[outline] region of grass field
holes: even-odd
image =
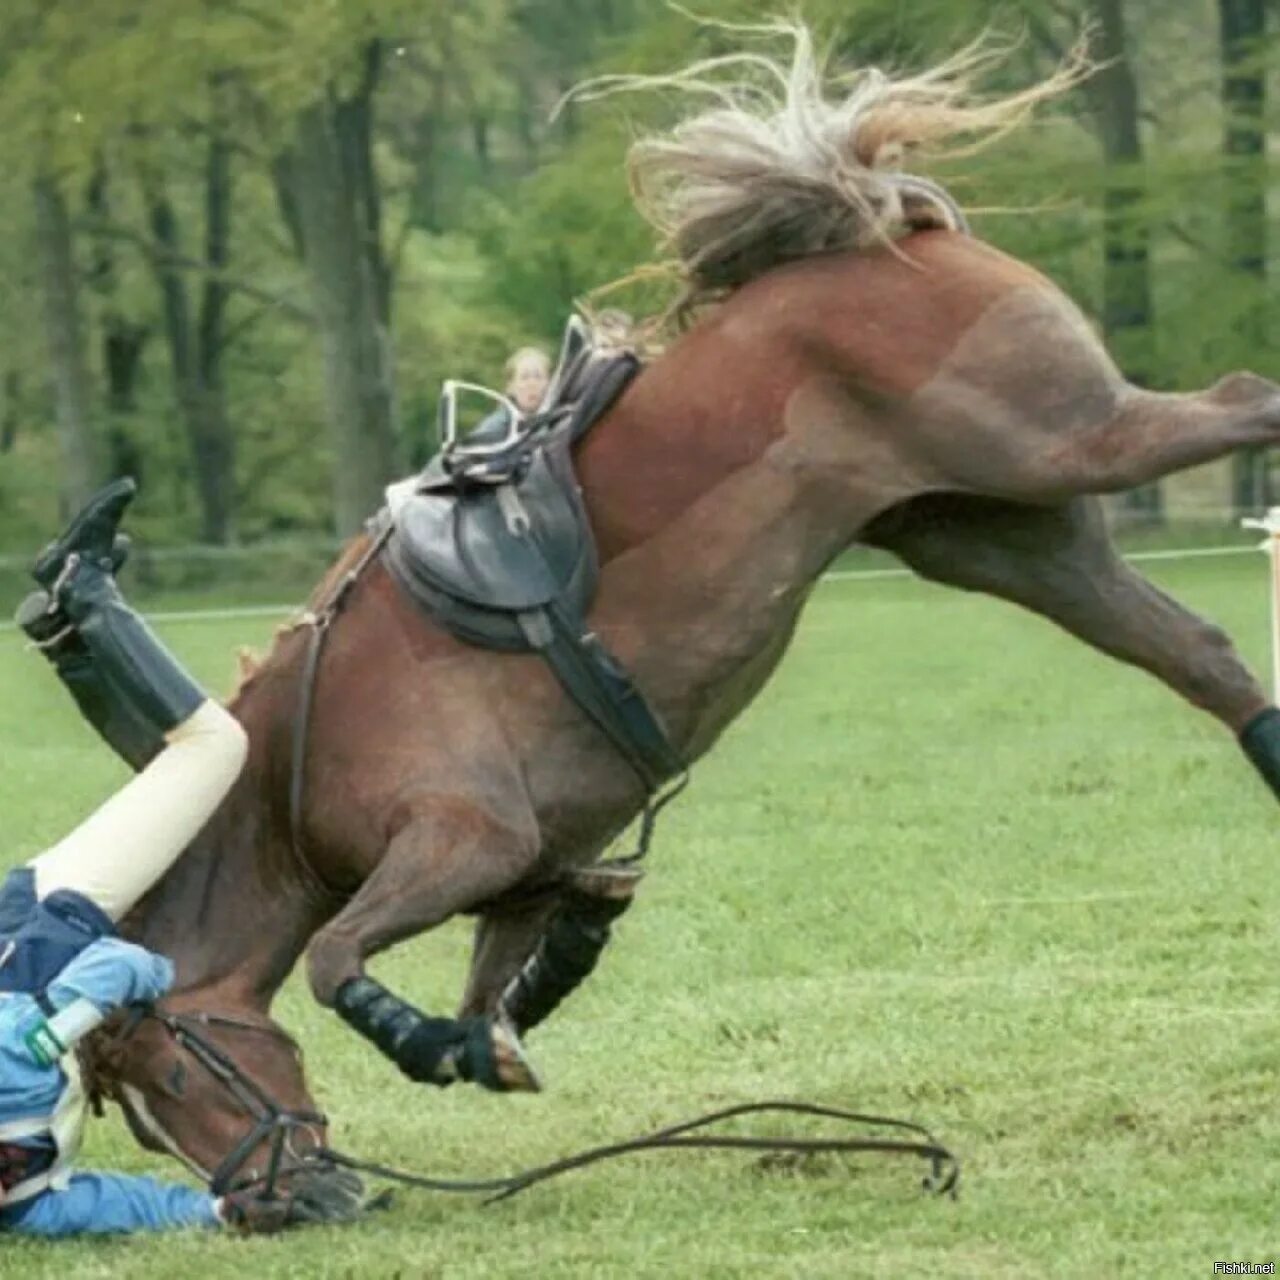
[[[1212,1276],[1214,1261],[1280,1259],[1277,1222],[1280,1056],[1276,807],[1226,734],[1159,687],[1003,605],[893,579],[824,584],[779,678],[697,772],[692,789],[663,822],[642,897],[592,981],[530,1042],[549,1092],[516,1099],[414,1088],[291,983],[278,1010],[300,1036],[339,1146],[448,1176],[503,1172],[730,1102],[790,1095],[928,1122],[965,1160],[963,1193],[955,1204],[921,1195],[915,1162],[822,1158],[790,1166],[712,1154],[648,1155],[570,1175],[501,1208],[409,1191],[368,1224],[248,1243],[203,1234],[96,1244],[0,1243],[0,1274],[29,1277],[511,1277]],[[9,861],[35,854],[124,775],[64,706],[55,684],[9,632],[0,634],[0,806]],[[1266,668],[1265,568],[1259,556],[1156,565],[1158,581],[1229,628],[1256,666]],[[427,1008],[449,1010],[460,987],[468,936],[459,924],[385,956],[375,971]],[[171,624],[165,635],[206,680],[226,686],[234,644],[264,640],[269,620]],[[135,1149],[115,1117],[92,1128],[86,1163],[178,1173]]]

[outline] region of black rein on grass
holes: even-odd
[[[413,1187],[449,1193],[487,1193],[485,1205],[505,1200],[540,1182],[601,1161],[648,1150],[695,1149],[726,1149],[805,1154],[872,1152],[915,1155],[931,1161],[931,1172],[923,1180],[924,1189],[957,1198],[960,1167],[958,1159],[924,1127],[907,1121],[858,1113],[816,1104],[784,1101],[769,1101],[728,1107],[638,1138],[605,1144],[505,1177],[477,1180],[433,1178],[350,1156],[326,1146],[309,1153],[316,1159]],[[692,1132],[735,1117],[764,1112],[779,1112],[815,1116],[921,1134],[922,1142],[887,1138],[776,1138],[727,1135],[689,1136]]]
[[[634,1139],[605,1144],[504,1177],[477,1180],[433,1178],[348,1155],[325,1145],[309,1150],[300,1162],[343,1167],[413,1187],[449,1193],[487,1193],[486,1205],[505,1200],[542,1181],[609,1159],[648,1150],[697,1149],[740,1150],[802,1154],[871,1152],[914,1155],[930,1161],[931,1171],[923,1180],[924,1190],[957,1198],[960,1167],[958,1159],[920,1124],[812,1103],[775,1100],[730,1106]],[[145,1017],[154,1019],[235,1098],[255,1122],[249,1134],[224,1160],[211,1178],[215,1187],[231,1184],[260,1140],[273,1140],[269,1170],[262,1181],[264,1196],[272,1195],[282,1173],[281,1158],[293,1128],[307,1128],[324,1118],[311,1113],[294,1113],[282,1107],[246,1074],[231,1056],[210,1041],[204,1032],[210,1025],[276,1036],[294,1043],[283,1031],[230,1016],[206,1013],[164,1014],[148,1004],[134,1005],[120,1034],[127,1039]],[[695,1134],[699,1130],[733,1118],[767,1112],[814,1116],[917,1134],[922,1140],[887,1138],[782,1138]]]

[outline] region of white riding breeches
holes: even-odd
[[[220,704],[207,699],[191,716],[164,736],[167,745],[146,767],[57,844],[33,860],[36,893],[39,900],[60,889],[74,890],[90,899],[114,921],[119,921],[172,865],[218,807],[242,769],[248,750],[247,735],[239,723]]]

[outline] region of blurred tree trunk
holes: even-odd
[[[197,315],[193,318],[184,270],[179,263],[180,235],[174,210],[165,192],[153,187],[148,196],[152,234],[163,252],[152,258],[160,289],[176,397],[188,444],[200,508],[200,540],[221,545],[231,540],[235,505],[235,442],[227,411],[222,358],[225,346],[224,319],[228,288],[219,272],[228,263],[231,189],[230,148],[216,129],[207,142],[204,179],[205,223],[205,259],[210,269],[203,275]]]
[[[446,230],[441,188],[441,160],[447,143],[446,76],[440,68],[432,67],[425,71],[428,87],[423,105],[409,123],[407,145],[402,148],[413,167],[413,179],[410,191],[409,218],[414,225],[431,232]]]
[[[1103,328],[1125,375],[1137,385],[1152,385],[1155,369],[1154,334],[1147,190],[1139,125],[1139,99],[1135,74],[1127,53],[1123,0],[1089,0],[1089,12],[1097,32],[1094,54],[1100,69],[1086,82],[1107,166],[1103,199],[1104,271]],[[1158,483],[1129,491],[1122,499],[1125,511],[1142,518],[1159,519],[1163,507]]]
[[[491,122],[484,114],[475,113],[471,122],[473,146],[483,180],[492,178]]]
[[[383,251],[380,198],[372,157],[373,96],[381,67],[381,48],[376,41],[366,48],[363,79],[350,97],[339,97],[333,89],[298,117],[295,146],[287,164],[323,349],[327,408],[334,450],[334,510],[336,530],[342,537],[354,534],[381,503],[383,488],[395,472],[396,410],[390,315],[390,269]]]
[[[147,326],[132,319],[124,313],[118,298],[118,279],[114,243],[100,233],[92,237],[92,259],[88,277],[90,285],[101,301],[101,359],[106,382],[107,431],[106,435],[109,469],[113,475],[131,475],[142,483],[144,479],[143,454],[134,437],[134,426],[137,413],[137,384],[144,348],[149,335]],[[100,161],[90,178],[85,198],[92,226],[103,226],[110,218],[109,177],[105,167]]]
[[[94,491],[98,474],[84,336],[79,309],[79,282],[74,260],[72,237],[65,199],[55,181],[47,175],[35,180],[36,245],[45,327],[55,403],[58,442],[61,458],[60,495],[64,516],[83,504]]]
[[[197,480],[202,506],[204,540],[225,544],[234,534],[236,440],[228,414],[223,361],[226,346],[225,317],[230,289],[218,272],[227,266],[230,255],[230,229],[232,194],[231,152],[225,136],[215,131],[208,140],[205,161],[205,260],[211,268],[202,281],[196,328],[196,381],[200,394],[195,406],[191,435],[198,473]]]
[[[0,455],[11,452],[16,442],[19,418],[18,399],[20,391],[20,377],[16,370],[7,370],[0,380]]]
[[[1266,157],[1265,0],[1218,0],[1224,125],[1223,142],[1223,209],[1230,266],[1248,293],[1248,305],[1239,321],[1240,349],[1248,351],[1266,352],[1267,161]],[[1268,449],[1260,448],[1237,452],[1233,459],[1233,505],[1238,513],[1266,507],[1274,500],[1268,474]]]

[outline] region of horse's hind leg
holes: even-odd
[[[462,1015],[500,1011],[523,1034],[540,1023],[592,973],[611,937],[612,926],[629,908],[643,873],[637,866],[620,863],[598,863],[568,872],[550,895],[535,902],[493,911],[483,916],[477,929],[472,964],[462,1004]]]
[[[1251,373],[1238,372],[1197,393],[1155,393],[1127,384],[1077,308],[1053,289],[1017,289],[989,308],[963,334],[932,376],[912,393],[909,405],[914,430],[896,436],[926,487],[1039,504],[1060,503],[1081,495],[1124,490],[1248,446],[1280,443],[1280,386]],[[857,460],[864,471],[869,459]]]
[[[1232,373],[1204,392],[1179,394],[1157,393],[1128,388],[1111,415],[1093,425],[1069,432],[1041,456],[1049,476],[1061,475],[1075,492],[1095,493],[1120,491],[1151,482],[1173,472],[1208,462],[1245,447],[1280,443],[1280,386],[1255,374]]]
[[[477,920],[470,969],[459,1009],[459,1018],[496,1012],[503,992],[534,950],[559,906],[559,895],[555,894],[532,903],[483,913]]]
[[[538,1088],[536,1079],[513,1029],[497,1016],[481,1016],[459,1019],[428,1017],[364,973],[364,960],[394,943],[422,932],[509,889],[527,873],[538,853],[533,833],[519,833],[471,804],[434,798],[417,809],[412,820],[397,833],[380,863],[343,910],[314,937],[308,952],[309,978],[317,1000],[332,1007],[414,1080],[444,1085],[461,1078],[498,1090]]]
[[[938,495],[912,501],[890,511],[867,530],[866,540],[894,552],[921,576],[949,585],[999,596],[1039,613],[1106,654],[1146,670],[1239,735],[1246,752],[1272,788],[1280,796],[1280,717],[1223,632],[1148,583],[1117,555],[1109,539],[1098,499],[1084,498],[1060,507],[1042,508],[956,495]]]

